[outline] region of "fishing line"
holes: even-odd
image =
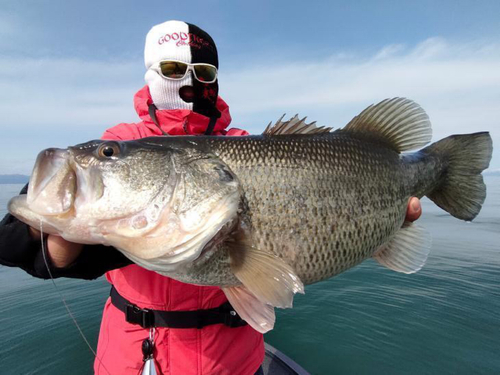
[[[62,293],[56,284],[49,267],[45,252],[44,240],[43,235],[43,224],[40,219],[40,226],[41,246],[42,254],[44,262],[53,285],[55,288],[69,316],[70,316],[78,330],[82,338],[94,356],[106,372],[111,375],[111,374],[107,369],[103,363],[98,357],[96,353],[87,339],[80,326],[70,309]]]

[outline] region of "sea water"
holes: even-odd
[[[406,275],[391,271],[370,260],[332,279],[305,288],[307,294],[296,296],[293,310],[277,310],[276,328],[265,336],[265,340],[292,358],[313,374],[500,374],[500,176],[485,176],[488,197],[479,216],[471,224],[455,219],[428,200],[423,198],[423,217],[417,222],[428,229],[433,238],[432,250],[426,265],[418,274]],[[0,266],[0,374],[91,374],[94,359],[67,313],[52,282],[32,278],[21,270]],[[86,335],[95,349],[102,308],[109,292],[109,286],[103,278],[93,281],[57,279],[57,284]],[[0,185],[0,215],[4,215],[7,201],[21,189],[22,185]]]

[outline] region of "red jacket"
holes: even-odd
[[[220,323],[199,329],[178,329],[158,328],[155,338],[156,344],[155,358],[161,374],[254,374],[261,364],[264,358],[263,336],[247,325],[239,328],[230,328]],[[140,307],[161,310],[192,310],[213,308],[219,306],[226,301],[224,293],[217,287],[203,287],[185,284],[134,265],[107,272],[106,277],[122,296]],[[97,351],[97,359],[94,365],[95,373],[105,375],[109,373],[116,375],[137,374],[142,365],[141,343],[148,335],[148,330],[125,322],[124,313],[114,307],[108,299],[104,309]],[[135,95],[135,108],[143,122],[128,124],[120,124],[107,130],[101,138],[111,140],[129,140],[150,136],[163,135],[148,115],[148,106],[151,102],[148,86],[146,86]],[[188,110],[165,110],[156,112],[158,121],[163,130],[171,135],[199,135],[205,132],[209,118]],[[215,135],[245,135],[249,133],[239,129],[225,130],[231,120],[228,105],[218,97],[217,107],[222,114],[213,130]]]

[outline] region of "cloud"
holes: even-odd
[[[300,56],[293,61],[263,56],[251,59],[244,65],[232,66],[230,61],[225,62],[220,78],[221,94],[231,106],[235,126],[246,128],[258,134],[270,120],[275,120],[284,113],[305,115],[323,125],[341,127],[368,105],[388,97],[403,96],[417,101],[429,114],[433,124],[435,140],[453,133],[464,133],[487,130],[491,131],[495,144],[500,144],[499,124],[500,120],[500,45],[493,43],[453,43],[440,38],[432,38],[414,46],[389,45],[368,55],[355,51],[340,51],[329,57],[313,60]],[[0,173],[12,173],[20,165],[27,166],[41,148],[56,144],[61,146],[98,137],[104,129],[117,123],[138,121],[132,103],[134,93],[143,85],[143,61],[108,61],[55,58],[43,59],[0,57],[0,131],[3,135],[0,139]],[[23,134],[31,137],[20,152],[19,147]],[[500,157],[496,153],[492,168],[500,168]]]
[[[38,152],[44,148],[55,146],[61,147],[99,137],[105,129],[120,122],[132,122],[138,120],[133,105],[133,95],[143,84],[143,68],[142,61],[116,62],[77,59],[45,58],[38,59],[26,58],[0,57],[0,174],[11,173],[29,173]]]
[[[451,43],[441,38],[432,38],[412,47],[401,45],[389,45],[370,56],[348,53],[317,61],[299,59],[270,65],[262,63],[233,70],[221,75],[220,81],[224,83],[223,94],[231,105],[236,125],[250,125],[254,131],[260,130],[264,124],[279,117],[282,113],[308,115],[310,120],[317,120],[322,125],[341,127],[368,105],[389,97],[401,96],[413,99],[427,111],[433,124],[434,140],[456,133],[467,133],[489,130],[496,144],[500,144],[500,44],[488,43]],[[500,167],[499,155],[494,153],[494,166]]]
[[[225,91],[231,99],[232,106],[242,113],[246,113],[286,106],[299,106],[311,110],[343,106],[347,104],[362,104],[392,96],[407,96],[418,99],[437,98],[447,101],[455,100],[458,95],[464,100],[479,101],[497,91],[500,83],[500,69],[497,69],[500,58],[500,45],[479,46],[469,45],[451,45],[440,39],[430,39],[411,49],[400,46],[387,46],[372,57],[353,56],[348,59],[327,59],[313,62],[305,60],[300,60],[268,66],[262,64],[252,67],[234,70],[223,76],[225,83]]]
[[[135,114],[132,104],[132,97],[138,86],[142,85],[139,64],[114,62],[85,61],[77,59],[21,59],[5,58],[0,60],[0,109],[2,116],[0,128],[26,126],[41,127],[39,126],[77,128],[83,126],[96,126],[106,124],[110,125],[122,120],[133,120]]]

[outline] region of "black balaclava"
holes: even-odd
[[[160,61],[167,60],[175,60],[190,63],[207,63],[218,67],[218,58],[217,51],[214,41],[207,33],[196,26],[182,21],[167,21],[152,28],[146,36],[145,51],[144,55],[146,68],[145,81],[149,87],[153,102],[159,110],[180,109],[188,109],[214,119],[220,117],[220,113],[215,107],[218,94],[218,81],[208,84],[202,83],[194,78],[191,71],[181,80],[169,80],[162,77],[156,69]]]

